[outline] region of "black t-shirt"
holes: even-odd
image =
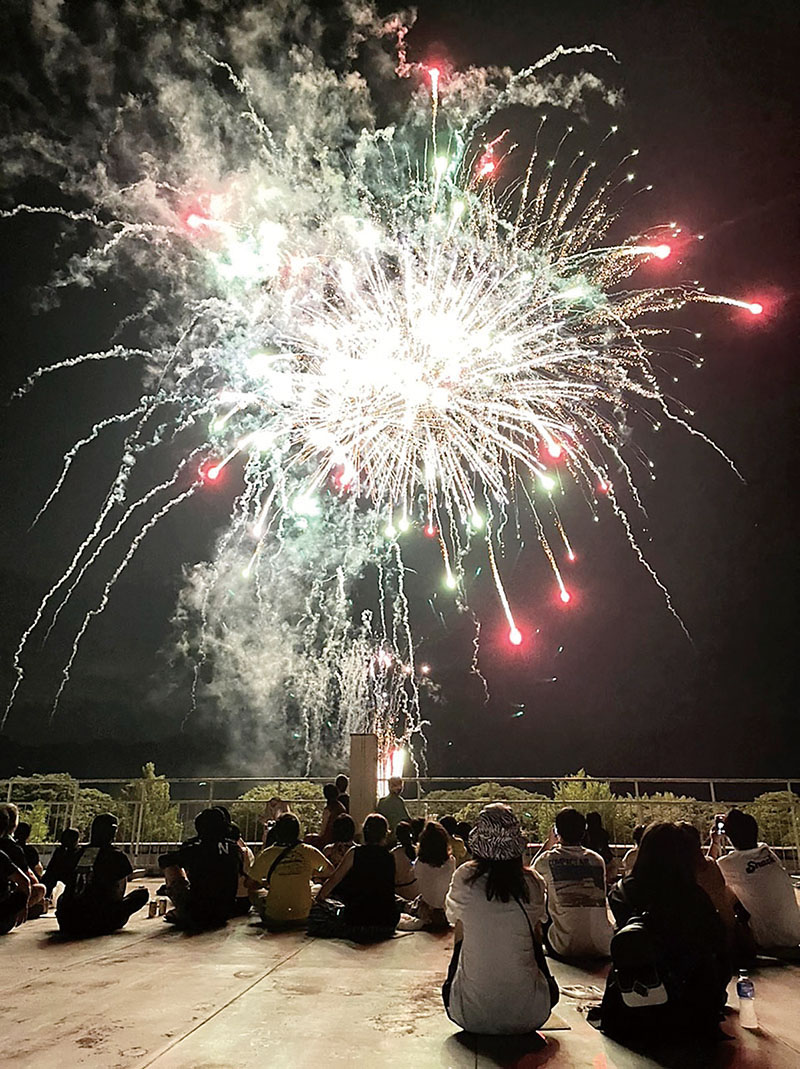
[[[35,872],[36,867],[40,864],[40,857],[38,852],[34,846],[26,843],[21,845],[29,866],[31,870]]]
[[[345,919],[347,923],[358,926],[395,926],[400,912],[396,907],[394,891],[395,873],[394,858],[385,846],[366,844],[355,847],[352,868],[335,891],[341,889],[341,896],[345,903]]]
[[[14,839],[8,836],[2,836],[0,839],[0,850],[3,851],[12,862],[27,875],[28,869],[28,862],[23,849]]]
[[[54,851],[48,863],[41,881],[47,889],[48,894],[51,894],[56,883],[60,881],[66,884],[68,878],[75,866],[80,848],[69,848],[59,844]]]
[[[237,842],[226,839],[219,842],[203,840],[185,843],[175,851],[159,858],[160,867],[179,866],[187,872],[192,897],[204,902],[209,912],[225,914],[234,904],[241,867],[241,857]]]
[[[65,890],[59,901],[57,911],[80,904],[100,905],[120,899],[120,881],[126,880],[133,872],[130,860],[122,851],[112,845],[98,846],[87,845],[77,851],[70,870],[60,877],[64,880]]]

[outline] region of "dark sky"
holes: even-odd
[[[616,54],[621,64],[599,63],[603,77],[622,88],[626,101],[618,119],[627,143],[641,148],[636,171],[654,184],[647,217],[706,234],[681,267],[682,277],[700,278],[709,290],[765,302],[764,317],[717,307],[686,309],[685,321],[702,333],[703,370],[676,365],[676,395],[698,413],[694,421],[738,464],[745,486],[707,445],[673,427],[646,441],[660,477],[645,488],[651,541],[643,545],[693,637],[690,645],[614,522],[595,523],[577,507],[567,518],[579,559],[569,608],[554,607],[546,569],[533,542],[503,563],[522,625],[540,636],[512,655],[491,586],[476,584],[470,598],[484,625],[482,663],[493,696],[487,706],[467,669],[471,636],[467,620],[445,632],[423,622],[421,655],[442,687],[444,704],[429,708],[429,770],[434,774],[563,774],[583,766],[597,774],[774,776],[796,774],[798,683],[795,464],[798,453],[797,294],[798,244],[796,114],[797,7],[792,3],[423,3],[409,42],[412,59],[524,67],[559,44],[602,43]],[[204,558],[225,515],[224,501],[192,502],[156,532],[125,577],[100,624],[88,632],[65,704],[52,727],[43,716],[65,647],[41,651],[7,733],[19,745],[62,746],[61,752],[19,751],[26,767],[45,764],[97,773],[155,756],[166,772],[217,772],[224,739],[179,735],[186,695],[155,704],[147,697],[169,669],[159,655],[183,562]],[[97,367],[46,384],[3,413],[0,536],[0,685],[8,689],[13,648],[44,590],[56,578],[114,470],[113,459],[98,447],[45,527],[28,534],[29,523],[59,471],[62,454],[94,419],[136,396],[136,371]],[[127,298],[124,290],[73,294],[54,313],[32,314],[32,293],[61,262],[53,241],[60,228],[46,219],[0,223],[3,311],[0,320],[3,396],[37,365],[104,344]]]

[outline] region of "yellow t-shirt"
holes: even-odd
[[[312,876],[316,874],[326,876],[333,871],[333,867],[320,851],[305,843],[298,843],[273,870],[264,907],[264,914],[271,919],[283,921],[307,919],[312,902],[310,882]],[[248,874],[253,880],[260,881],[265,880],[273,863],[286,848],[280,845],[274,845],[260,852],[248,870]]]

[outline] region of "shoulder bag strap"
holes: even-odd
[[[272,863],[268,871],[266,879],[266,885],[269,886],[271,878],[276,868],[299,843],[295,842],[285,847]]]
[[[556,1005],[560,996],[558,985],[549,968],[540,942],[536,936],[528,914],[519,898],[513,896],[515,901],[521,910],[528,926],[531,937],[535,960],[540,971],[547,981],[551,998],[551,1007]]]

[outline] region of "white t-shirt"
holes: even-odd
[[[766,844],[760,842],[757,847],[746,850],[734,850],[718,859],[717,863],[729,887],[750,914],[750,928],[757,945],[761,947],[784,947],[800,945],[800,912],[790,877],[782,867],[778,858]]]
[[[414,861],[407,856],[405,849],[401,844],[391,850],[395,865],[395,894],[408,901],[415,899],[419,893],[417,881],[414,870]]]
[[[639,848],[638,846],[634,846],[626,852],[622,859],[622,867],[623,875],[630,875],[634,865],[638,856]]]
[[[430,865],[417,859],[413,864],[413,870],[417,883],[418,893],[426,904],[433,909],[443,909],[445,905],[445,899],[456,867],[455,858],[451,855],[442,866],[436,867]]]
[[[449,1016],[461,1028],[479,1034],[524,1034],[540,1028],[550,1015],[550,997],[547,981],[537,966],[530,929],[523,913],[523,908],[533,927],[544,919],[544,886],[540,878],[528,871],[529,902],[520,905],[512,899],[507,903],[486,899],[486,875],[471,883],[469,877],[474,874],[474,865],[468,862],[456,869],[446,901],[446,914],[451,923],[461,920],[464,932],[462,948],[451,990]]]
[[[609,957],[612,927],[607,908],[605,889],[605,864],[600,855],[579,845],[571,846],[560,843],[538,857],[534,863],[534,870],[543,877],[547,891],[547,911],[553,923],[547,930],[547,938],[556,953],[565,957]]]

